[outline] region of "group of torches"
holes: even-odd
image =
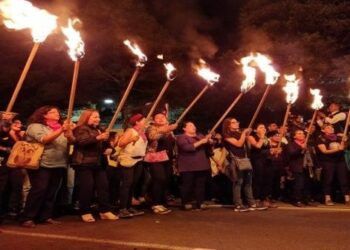
[[[0,2],[0,12],[4,20],[6,28],[19,30],[24,29],[30,29],[33,38],[34,44],[5,112],[6,113],[11,113],[16,99],[39,47],[46,39],[57,27],[57,17],[42,9],[37,8],[27,1],[23,0],[4,0]],[[214,133],[217,128],[239,101],[243,95],[255,86],[257,70],[258,69],[265,74],[266,89],[250,122],[248,128],[252,128],[262,106],[272,86],[278,81],[280,74],[273,68],[271,60],[267,57],[259,53],[252,54],[241,59],[240,63],[245,78],[242,82],[241,87],[241,92],[233,101],[213,127],[211,128],[210,133]],[[78,77],[80,62],[84,56],[84,43],[79,33],[74,27],[75,22],[79,22],[78,18],[73,20],[69,19],[67,27],[62,27],[61,30],[66,38],[66,44],[68,47],[68,53],[74,64],[74,69],[68,108],[67,115],[68,122],[71,122]],[[141,70],[145,65],[147,61],[147,57],[141,50],[139,46],[125,39],[124,44],[138,57],[135,70],[125,91],[108,126],[107,130],[110,131],[113,127]],[[207,84],[193,100],[175,122],[179,124],[192,108],[209,88],[219,81],[220,75],[212,71],[202,59],[196,69],[198,75],[206,80]],[[286,97],[287,107],[282,126],[280,131],[285,131],[290,110],[292,105],[298,98],[299,80],[295,75],[285,75],[286,84],[283,89],[286,93]],[[170,84],[176,77],[176,68],[170,63],[165,63],[167,80],[148,113],[146,119],[150,120],[157,106]],[[314,101],[311,106],[314,111],[311,122],[308,129],[310,132],[316,117],[317,111],[323,107],[322,98],[319,89],[311,89],[310,92],[314,97]],[[348,126],[350,114],[348,114],[346,123]],[[306,139],[307,144],[310,133],[308,133]],[[345,137],[348,127],[346,125]]]

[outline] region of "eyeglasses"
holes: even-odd
[[[232,124],[237,123],[239,124],[240,122],[237,121],[231,121],[231,123],[234,123]]]

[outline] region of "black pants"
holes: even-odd
[[[204,202],[205,196],[205,187],[208,176],[209,177],[210,173],[207,169],[203,171],[199,171],[181,172],[180,174],[182,186],[181,190],[182,192],[182,204],[184,205],[189,203],[194,199],[196,202],[197,208],[200,208],[200,205]]]
[[[119,167],[114,167],[108,166],[107,169],[107,175],[109,186],[109,192],[110,202],[112,206],[116,206],[118,202],[119,198],[120,187],[121,179],[121,168]]]
[[[322,162],[323,172],[323,180],[324,194],[327,195],[331,195],[332,191],[332,184],[335,177],[336,176],[339,183],[340,189],[344,196],[345,195],[349,194],[349,186],[348,182],[349,174],[346,165],[345,161],[340,161],[334,162],[324,161]]]
[[[25,206],[22,221],[33,220],[44,221],[52,217],[56,196],[61,184],[63,175],[66,170],[65,168],[47,168],[41,167],[37,170],[27,170],[31,184],[31,188],[28,195]]]
[[[151,193],[154,206],[155,205],[165,204],[166,202],[166,192],[168,189],[170,181],[169,182],[170,178],[167,164],[169,164],[169,162],[161,162],[157,163],[150,163],[149,165],[149,169],[151,176]]]
[[[76,177],[77,183],[79,187],[78,192],[78,197],[80,208],[80,212],[83,216],[83,214],[91,213],[91,204],[93,199],[96,192],[99,207],[99,211],[103,213],[106,212],[111,211],[111,206],[109,200],[109,195],[108,182],[105,168],[99,167],[94,167],[78,166],[74,169],[76,170]]]
[[[8,172],[9,172],[8,168],[0,165],[0,222],[2,221],[4,217],[7,210],[7,203],[5,200],[6,195],[5,192],[8,180]]]
[[[10,212],[13,212],[18,214],[22,209],[23,193],[23,183],[26,172],[26,170],[25,169],[17,168],[11,168],[13,169],[9,169],[9,178],[8,182],[9,196],[9,201],[8,208]]]
[[[272,195],[273,184],[274,174],[274,169],[272,166],[271,162],[267,160],[264,158],[260,158],[258,159],[254,159],[253,162],[253,194],[256,199],[263,200]]]
[[[142,174],[143,170],[143,165],[142,161],[138,161],[134,166],[130,167],[126,167],[120,166],[121,170],[121,175],[120,196],[120,201],[119,208],[121,209],[130,208],[132,198],[136,184],[140,178]]]
[[[293,173],[294,180],[293,191],[293,197],[292,197],[294,202],[300,202],[304,201],[305,202],[309,202],[311,197],[311,189],[310,191],[311,185],[311,178],[310,178],[308,169],[303,169],[303,172],[295,173]]]

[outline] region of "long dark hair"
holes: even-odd
[[[223,138],[227,138],[232,137],[232,133],[233,134],[231,130],[230,129],[231,120],[235,118],[229,117],[227,118],[223,121],[222,130],[222,134]]]
[[[60,113],[60,109],[58,107],[51,105],[45,105],[35,110],[33,114],[29,117],[28,122],[28,124],[37,123],[44,124],[42,125],[47,125],[45,120],[44,115],[46,115],[50,110],[55,109]],[[60,121],[59,121],[60,123],[62,122]]]

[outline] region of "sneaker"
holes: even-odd
[[[253,204],[249,206],[249,210],[253,211],[257,210],[258,211],[264,211],[268,209],[269,208],[260,204],[259,205],[255,204]]]
[[[171,212],[171,210],[167,208],[162,205],[154,205],[156,206],[152,206],[152,209],[154,213],[159,214],[167,214]]]
[[[326,206],[334,206],[335,205],[333,201],[331,200],[326,200],[325,203]]]
[[[119,211],[119,215],[118,213],[119,218],[124,218],[122,219],[127,218],[131,218],[134,216],[127,210],[129,209],[122,209]]]
[[[28,220],[21,223],[22,228],[23,227],[30,228],[35,228],[36,226],[36,225],[32,220]]]
[[[269,208],[277,208],[277,205],[274,203],[267,200],[264,200],[263,202],[263,206]]]
[[[294,203],[293,205],[300,208],[304,208],[305,207],[305,203],[304,205],[303,203],[299,201],[299,202]]]
[[[250,210],[246,207],[242,205],[237,205],[234,209],[235,212],[249,212]]]
[[[193,208],[192,204],[184,204],[183,207],[184,210],[187,211],[191,211]]]
[[[133,215],[131,216],[137,216],[144,215],[145,212],[143,211],[138,210],[134,208],[131,208],[127,210]]]
[[[139,206],[141,203],[139,200],[133,197],[131,203],[133,206]]]

